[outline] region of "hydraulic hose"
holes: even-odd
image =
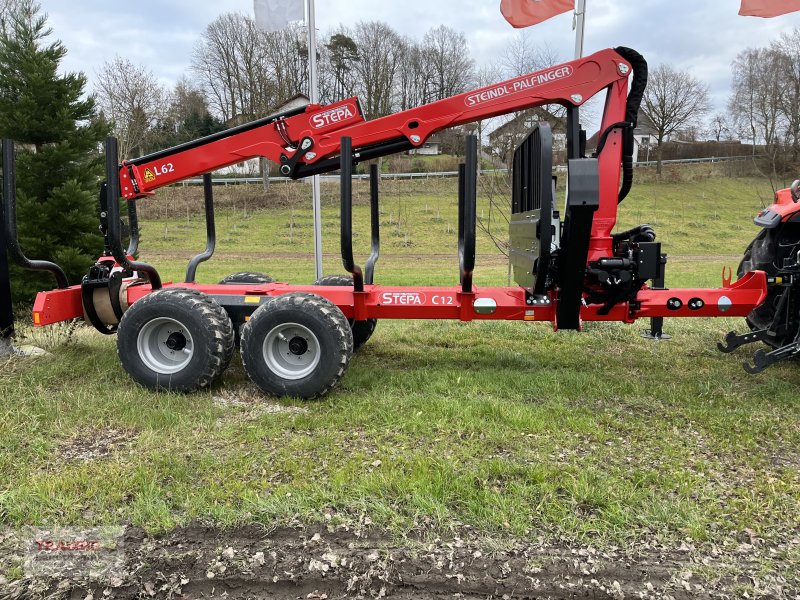
[[[633,180],[633,158],[634,144],[633,131],[637,124],[638,114],[646,87],[648,76],[647,62],[641,54],[634,50],[624,47],[618,47],[613,49],[624,59],[632,65],[633,75],[631,86],[626,105],[626,126],[623,131],[622,182],[618,197],[618,203],[622,202],[631,189]]]

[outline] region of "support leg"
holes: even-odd
[[[641,336],[647,339],[658,340],[669,340],[673,337],[663,333],[663,327],[664,317],[652,317],[650,320],[650,329],[646,330]],[[667,258],[665,254],[660,254],[659,261],[658,274],[653,280],[653,284],[652,289],[664,289],[665,283],[665,267]]]

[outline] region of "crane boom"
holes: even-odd
[[[624,117],[628,78],[632,71],[630,63],[616,50],[606,49],[585,57],[370,121],[365,120],[358,98],[351,98],[326,106],[310,104],[302,108],[270,116],[248,124],[133,160],[124,161],[120,168],[120,189],[124,198],[135,198],[152,194],[158,188],[253,158],[262,157],[281,164],[281,174],[295,178],[336,170],[339,165],[340,140],[344,136],[352,138],[355,162],[422,146],[431,135],[444,129],[538,106],[555,103],[576,108],[599,92],[615,84],[624,85],[624,90],[611,95],[614,107],[607,102],[603,123],[604,129]]]

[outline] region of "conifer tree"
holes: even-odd
[[[94,98],[85,96],[86,77],[81,73],[59,74],[59,66],[67,51],[61,42],[48,40],[52,32],[47,26],[47,18],[34,0],[22,0],[17,3],[0,35],[0,136],[17,141],[17,200],[19,236],[23,251],[32,258],[53,260],[63,267],[72,283],[77,283],[102,250],[102,239],[98,230],[98,193],[103,164],[101,143],[108,131],[108,126],[97,114]],[[12,289],[16,301],[32,301],[35,291],[53,287],[52,276],[12,270]]]

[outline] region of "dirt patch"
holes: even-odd
[[[770,464],[775,467],[790,469],[800,474],[800,454],[789,451],[782,451],[772,456],[770,460]]]
[[[244,409],[237,412],[232,412],[218,419],[219,425],[232,421],[243,421],[252,420],[264,415],[273,414],[300,414],[309,412],[307,408],[293,405],[269,399],[252,384],[247,384],[237,387],[221,388],[213,397],[214,404],[221,408]]]
[[[255,526],[223,530],[194,525],[175,530],[162,537],[150,538],[140,530],[129,529],[125,538],[125,569],[102,583],[63,579],[55,581],[25,579],[0,586],[1,598],[205,598],[258,599],[411,598],[535,598],[539,599],[594,598],[621,600],[625,598],[712,598],[749,597],[794,598],[796,593],[777,572],[767,575],[758,565],[762,557],[775,556],[777,549],[758,548],[746,543],[729,548],[699,549],[687,542],[669,545],[654,540],[625,547],[598,548],[540,537],[523,541],[489,539],[477,536],[468,529],[448,539],[392,538],[361,521],[358,526],[326,525],[277,529],[270,532]]]
[[[128,449],[136,437],[136,433],[129,430],[110,428],[88,429],[59,444],[57,451],[59,457],[64,460],[71,461],[90,461],[107,458],[114,454]]]

